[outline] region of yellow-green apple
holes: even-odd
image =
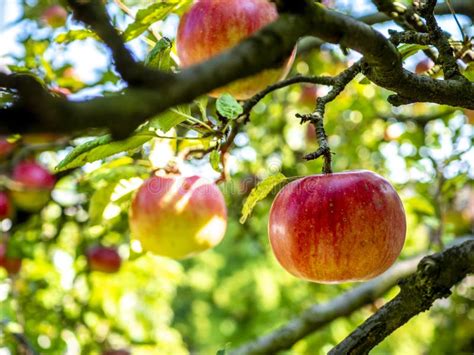
[[[197,176],[186,177],[171,174],[163,176],[154,176],[148,179],[138,190],[132,202],[129,219],[132,237],[140,241],[144,250],[159,255],[179,259],[185,258],[215,246],[221,241],[225,233],[227,221],[227,214],[225,202],[222,193],[214,183]]]
[[[247,37],[278,18],[278,13],[275,5],[267,0],[198,0],[182,18],[179,25],[177,37],[177,51],[182,67],[187,67],[204,61],[221,53],[234,46]],[[286,76],[294,59],[295,51],[279,68],[266,70],[254,76],[236,81],[224,87],[211,92],[210,96],[217,96],[223,93],[229,93],[239,100],[247,99],[268,86]]]
[[[5,243],[1,243],[0,246],[0,267],[2,267],[9,273],[7,274],[13,275],[17,274],[20,270],[21,268],[22,262],[21,258],[16,257],[8,255],[7,246]]]
[[[274,254],[281,265],[294,276],[307,280],[322,283],[335,283],[367,280],[381,274],[391,266],[399,255],[404,243],[406,231],[406,222],[404,209],[401,200],[390,183],[377,174],[367,171],[351,171],[339,173],[309,176],[289,183],[279,192],[272,205],[268,225],[269,237]]]
[[[33,161],[23,161],[13,168],[12,178],[15,184],[11,189],[11,196],[15,206],[23,210],[30,212],[36,212],[42,209],[47,204],[50,199],[50,194],[55,184],[56,179],[46,168]]]
[[[2,191],[0,191],[0,220],[2,220],[6,218],[11,218],[13,214],[13,207],[11,203],[10,198],[6,192]]]
[[[114,273],[118,272],[121,266],[122,260],[116,249],[111,247],[106,247],[98,245],[90,248],[86,251],[86,255],[88,262],[89,268],[94,271],[98,271],[106,273]]]
[[[56,28],[64,26],[66,22],[68,14],[66,10],[63,6],[57,5],[53,5],[46,9],[42,14],[41,18],[44,24],[45,24],[53,28]]]

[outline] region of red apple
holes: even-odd
[[[9,156],[11,152],[15,149],[16,145],[15,143],[12,143],[7,140],[7,137],[0,137],[0,159],[3,159]]]
[[[415,72],[417,74],[422,74],[424,73],[433,67],[433,62],[429,59],[425,59],[421,61],[416,65]]]
[[[20,271],[21,267],[22,261],[20,258],[8,256],[7,253],[7,247],[5,243],[1,243],[0,246],[0,267],[2,267],[11,275],[17,274]]]
[[[46,169],[44,167],[33,161],[25,161],[18,164],[14,169],[12,174],[12,178],[19,186],[11,188],[11,196],[16,207],[29,212],[36,212],[43,208],[48,202],[50,198],[50,193],[55,184],[55,177]]]
[[[88,249],[86,253],[87,258],[90,269],[94,271],[98,271],[106,273],[115,273],[119,271],[121,264],[121,258],[116,249],[115,248],[100,246],[95,246]]]
[[[64,26],[66,22],[68,14],[66,10],[62,6],[58,5],[53,5],[45,10],[42,15],[41,18],[44,24],[45,24],[53,28],[56,28]]]
[[[10,199],[6,192],[0,191],[0,220],[2,220],[6,218],[11,218],[12,214],[13,214],[13,207],[10,200]]]
[[[177,40],[177,50],[182,66],[187,67],[202,62],[223,52],[232,47],[261,28],[277,19],[278,13],[275,5],[267,0],[198,0],[182,18],[178,29]],[[247,99],[287,75],[295,56],[294,52],[281,68],[266,70],[254,76],[236,81],[227,86],[213,91],[210,95],[216,97],[223,93],[228,93],[241,100]]]
[[[227,221],[227,213],[223,195],[214,183],[197,176],[185,177],[178,175],[167,175],[165,176],[154,176],[149,179],[141,186],[133,200],[131,207],[129,221],[132,237],[140,241],[144,250],[152,252],[158,255],[179,259],[188,257],[217,245],[224,237]]]
[[[383,178],[373,172],[365,171],[353,171],[323,175],[313,175],[292,182],[284,187],[276,197],[271,208],[268,229],[272,249],[279,263],[289,272],[295,276],[306,280],[323,283],[335,283],[367,280],[381,274],[391,266],[399,255],[405,241],[406,225],[404,209],[400,199],[393,187]]]

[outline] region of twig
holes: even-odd
[[[468,80],[460,73],[453,50],[449,42],[449,36],[441,30],[434,15],[434,10],[437,0],[414,0],[415,9],[426,21],[426,25],[432,42],[439,51],[438,63],[442,66],[445,79],[454,79],[464,81]]]
[[[323,173],[326,174],[332,173],[331,163],[332,159],[331,151],[327,141],[327,136],[324,129],[324,123],[323,123],[326,105],[333,100],[343,91],[346,86],[361,70],[362,61],[359,61],[348,68],[335,77],[333,79],[333,86],[330,92],[326,95],[322,97],[318,97],[316,101],[316,108],[313,113],[304,115],[298,114],[295,116],[301,119],[301,123],[310,122],[315,126],[317,140],[319,145],[318,151],[307,155],[303,159],[309,160],[313,160],[323,156],[324,158]]]
[[[354,331],[344,340],[328,353],[332,355],[341,354],[366,354],[374,347],[394,331],[418,314],[429,309],[436,299],[448,297],[451,293],[450,288],[459,282],[467,275],[474,272],[474,240],[469,240],[460,245],[448,249],[440,253],[425,257],[418,266],[416,273],[401,281],[399,294],[392,300],[386,304]]]

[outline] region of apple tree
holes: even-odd
[[[361,0],[350,2],[335,0],[36,0],[0,1],[0,354],[367,354],[457,354],[474,352],[473,278],[474,266],[474,27],[473,0]]]

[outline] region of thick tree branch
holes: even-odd
[[[121,75],[123,79],[131,85],[157,87],[164,79],[172,77],[168,74],[150,69],[136,62],[129,51],[127,50],[121,37],[112,25],[102,0],[90,0],[86,1],[76,0],[68,0],[69,4],[74,11],[75,18],[91,26],[91,27],[111,50],[115,63],[116,68]]]
[[[453,9],[457,14],[462,15],[469,17],[474,21],[474,2],[470,0],[452,0]],[[364,16],[359,18],[359,20],[368,24],[371,25],[388,21],[392,19],[386,13],[380,12]],[[443,4],[438,4],[435,8],[435,15],[448,15],[452,13],[446,3],[441,3]]]
[[[408,276],[417,270],[417,266],[422,259],[422,255],[405,261],[399,262],[386,272],[380,276],[355,288],[325,304],[315,305],[305,311],[299,316],[280,328],[251,342],[231,351],[231,355],[252,355],[275,354],[279,351],[287,349],[306,336],[314,332],[338,318],[347,316],[364,306],[369,304],[383,295],[397,284],[399,280]],[[456,246],[434,256],[438,260],[438,255],[449,255],[449,257],[444,256],[443,262],[447,263],[459,252],[464,255],[465,245],[460,249]],[[474,244],[474,238],[462,238],[463,244],[467,243]],[[471,265],[464,264],[465,267],[472,267],[473,252],[471,250]],[[459,245],[462,241],[457,241],[454,245]],[[469,260],[463,259],[465,263]]]
[[[363,73],[377,85],[396,92],[398,96],[391,100],[394,105],[417,101],[444,104],[474,109],[474,83],[455,80],[437,80],[424,76],[418,76],[403,69],[401,59],[396,49],[389,40],[366,24],[308,1],[304,13],[282,13],[279,19],[229,51],[204,63],[187,69],[176,75],[168,75],[158,80],[156,88],[133,88],[114,96],[95,98],[80,102],[73,102],[56,98],[44,100],[40,108],[22,104],[0,109],[2,132],[51,131],[69,132],[94,127],[109,128],[116,136],[126,136],[139,124],[170,107],[183,103],[189,102],[195,98],[227,83],[256,73],[268,67],[278,66],[292,50],[297,40],[306,35],[313,35],[332,43],[339,43],[345,47],[352,48],[364,55]],[[0,74],[0,85],[9,80],[5,74]],[[36,95],[25,89],[20,95]]]
[[[440,253],[425,257],[418,266],[416,273],[405,279],[400,284],[400,292],[396,297],[380,309],[353,332],[342,342],[330,351],[330,355],[343,354],[366,354],[374,347],[394,331],[416,315],[429,309],[436,299],[448,297],[451,293],[450,289],[467,275],[474,272],[474,241],[471,240]]]

